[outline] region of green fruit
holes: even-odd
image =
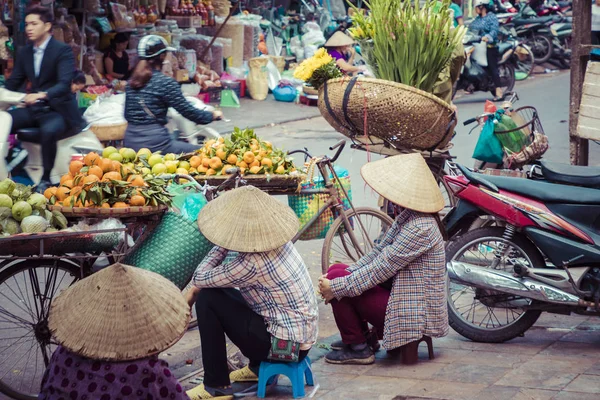
[[[11,211],[12,206],[10,207],[0,207],[0,221],[5,220],[3,219],[11,218],[12,216],[12,209]]]
[[[21,232],[21,230],[20,226],[18,222],[11,218],[10,218],[3,220],[0,224],[2,227],[2,231],[10,235],[17,234]]]
[[[181,161],[179,164],[179,168],[183,168],[189,171],[189,170],[191,167],[190,163],[187,161]]]
[[[33,210],[30,204],[25,201],[18,201],[13,205],[12,210],[12,215],[15,220],[19,222],[21,221],[32,214]]]
[[[103,150],[102,155],[103,158],[109,158],[110,155],[114,153],[117,153],[118,151],[115,147],[111,146],[107,147]]]
[[[55,210],[53,211],[52,212],[52,217],[50,220],[51,225],[56,228],[59,229],[63,229],[67,228],[67,226],[68,222],[66,218],[60,211]]]
[[[151,169],[149,168],[144,167],[142,168],[141,169],[142,176],[145,176],[152,173]]]
[[[166,161],[165,164],[167,168],[167,172],[173,174],[171,173],[175,173],[177,169],[179,163],[176,161],[172,161]]]
[[[163,174],[167,172],[167,167],[165,164],[159,163],[157,164],[155,164],[152,168],[152,173],[156,175],[158,175]]]
[[[163,162],[163,157],[159,154],[152,154],[148,159],[148,165],[149,163],[150,167],[154,167],[155,165]]]
[[[42,210],[46,208],[47,200],[44,195],[43,195],[39,193],[33,193],[29,198],[27,201],[34,209]]]
[[[164,158],[165,161],[172,161],[176,160],[177,157],[176,154],[172,153],[169,153],[165,155]]]
[[[117,152],[110,154],[108,158],[115,161],[122,162],[123,160],[123,158],[121,154]]]
[[[137,156],[136,152],[132,149],[128,148],[123,148],[125,149],[121,149],[120,153],[126,162],[133,161],[135,160]]]
[[[27,216],[22,220],[21,224],[21,228],[24,233],[38,233],[43,232],[47,229],[49,225],[48,221],[44,218],[40,216]]]
[[[16,187],[16,183],[11,180],[7,178],[0,182],[0,194],[8,194],[6,195],[12,194]]]
[[[0,194],[0,207],[5,207],[12,208],[13,204],[13,202],[10,196],[6,194]]]
[[[137,158],[139,158],[143,157],[147,159],[152,155],[152,153],[149,149],[145,148],[141,148],[143,149],[138,150],[137,154]]]

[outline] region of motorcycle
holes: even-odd
[[[453,329],[463,336],[474,341],[493,343],[503,342],[523,335],[537,320],[543,312],[600,316],[600,226],[597,222],[600,216],[600,168],[579,167],[542,161],[533,171],[530,179],[482,175],[455,163],[444,180],[458,200],[456,207],[449,212],[444,221],[448,234],[456,233],[459,227],[482,215],[489,215],[503,222],[503,226],[483,227],[452,237],[446,249],[449,280],[448,295],[449,322]]]
[[[5,178],[22,166],[25,173],[29,178],[28,184],[40,182],[43,171],[40,145],[35,142],[38,134],[37,128],[23,130],[16,135],[16,139],[20,142],[20,148],[16,147],[9,141],[11,134],[12,118],[6,111],[0,111],[0,172],[0,180]],[[68,172],[69,163],[73,154],[81,154],[93,151],[102,152],[103,146],[92,131],[88,130],[89,125],[79,133],[71,137],[61,140],[57,144],[57,152],[55,164],[51,174],[51,181],[57,181]],[[175,139],[200,146],[204,139],[218,139],[221,135],[213,128],[197,124],[188,120],[173,109],[169,109],[167,116],[168,122],[167,127]],[[0,110],[5,110],[12,106],[21,106],[25,94],[0,88]],[[214,107],[206,105],[196,97],[186,96],[187,100],[197,108],[213,112]],[[115,95],[110,97],[110,101],[115,103],[124,110],[125,95]],[[101,103],[99,100],[96,112],[102,115]]]
[[[494,96],[493,84],[493,80],[485,68],[478,64],[473,57],[476,44],[481,42],[481,37],[468,32],[463,39],[463,44],[465,45],[466,61],[462,69],[461,75],[454,87],[453,92],[453,99],[459,89],[465,90],[470,92],[479,91],[490,91]],[[499,55],[498,68],[503,91],[505,93],[509,92],[514,88],[515,82],[515,74],[516,62],[513,56],[518,43],[515,41],[509,42],[499,44]]]
[[[568,69],[570,68],[571,54],[571,47],[572,23],[568,21],[558,22],[551,25],[550,30],[552,37],[552,42],[553,48],[552,59],[556,60],[561,68]]]

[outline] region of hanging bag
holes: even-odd
[[[502,164],[504,155],[503,148],[501,143],[494,133],[494,118],[488,118],[482,129],[478,140],[472,158],[485,162],[497,164]]]

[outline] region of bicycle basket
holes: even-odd
[[[329,194],[304,194],[300,193],[301,194],[288,196],[288,204],[294,210],[300,221],[301,229],[317,214],[322,206],[329,200]],[[334,220],[334,216],[331,209],[327,209],[311,226],[299,239],[301,240],[324,239]],[[350,177],[347,170],[338,166],[334,166],[335,171],[340,181],[333,183],[337,189],[345,210],[350,209],[350,203],[352,198]],[[302,189],[324,189],[325,185],[322,177],[318,177],[313,180],[302,183]],[[348,194],[348,199],[343,196],[342,186]]]
[[[548,141],[542,126],[536,109],[530,106],[526,106],[517,109],[510,113],[503,115],[500,123],[496,125],[494,132],[502,144],[505,152],[505,163],[512,168],[524,165],[541,157],[548,148]]]
[[[131,265],[158,273],[171,281],[181,289],[185,288],[197,267],[213,246],[200,232],[195,222],[189,221],[180,215],[173,212],[167,212],[149,238],[127,255],[125,264]]]

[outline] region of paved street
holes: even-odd
[[[320,304],[320,323],[319,342],[311,352],[318,389],[313,393],[307,387],[307,394],[326,399],[475,399],[492,400],[515,399],[523,400],[542,399],[600,399],[600,319],[588,317],[545,314],[525,336],[503,344],[483,344],[470,342],[452,331],[448,337],[434,341],[435,360],[426,360],[424,344],[421,349],[421,362],[408,368],[380,351],[373,366],[332,366],[324,363],[322,357],[326,352],[329,343],[338,338],[330,307]],[[230,131],[233,126],[255,126],[260,137],[288,150],[306,147],[314,155],[330,154],[329,147],[344,137],[332,129],[321,117],[317,108],[271,101],[259,102],[245,100],[241,109],[224,109],[228,122],[215,123],[214,127],[224,133]],[[555,73],[535,77],[523,83],[518,83],[516,88],[521,99],[517,105],[532,105],[537,108],[551,147],[545,158],[560,162],[568,162],[568,109],[569,73]],[[187,386],[197,384],[202,366],[198,332],[194,329],[189,331],[179,343],[163,355]],[[352,180],[353,203],[357,206],[376,206],[377,196],[366,186],[359,173],[360,167],[369,160],[375,160],[380,156],[351,149],[348,145],[337,163],[348,169]],[[472,165],[471,155],[479,132],[468,135],[469,129],[459,124],[451,153],[463,164]],[[297,243],[315,283],[320,275],[321,240]],[[462,97],[456,100],[461,121],[482,113],[485,94],[480,93]],[[288,380],[281,379],[280,387],[269,398],[292,398]],[[591,144],[591,163],[600,164],[598,145]],[[6,300],[0,295],[0,307],[6,307]],[[280,200],[286,202],[286,197],[280,196]],[[230,346],[231,354],[236,349]]]

